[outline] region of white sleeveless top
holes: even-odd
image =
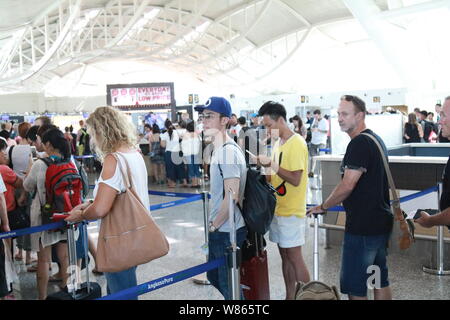
[[[122,156],[117,156],[124,169],[126,172],[126,164],[124,161],[123,157],[125,157],[128,163],[129,167],[131,171],[132,182],[135,188],[136,193],[138,194],[142,202],[146,208],[150,209],[150,204],[148,192],[148,178],[146,166],[143,157],[137,150],[136,152],[126,153],[117,152]],[[104,183],[116,190],[119,193],[124,192],[126,189],[119,166],[117,164],[114,176],[109,179],[105,180],[102,179],[101,174],[95,185],[93,194],[95,199],[98,189],[99,183]]]

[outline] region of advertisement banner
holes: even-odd
[[[119,106],[142,105],[171,105],[171,90],[169,86],[163,86],[159,87],[151,87],[129,88],[116,88],[110,89],[111,101],[111,106]]]

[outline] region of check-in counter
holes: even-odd
[[[400,197],[404,196],[436,186],[441,180],[443,171],[447,162],[450,151],[450,144],[424,144],[403,145],[389,149],[389,165]],[[326,199],[341,180],[340,167],[344,155],[324,155],[315,157],[320,163],[322,179],[322,199]],[[434,261],[434,249],[437,228],[426,229],[415,223],[417,240],[413,247],[404,252],[421,258],[420,263],[427,265]],[[328,226],[327,231],[327,241],[329,245],[341,245],[343,238],[342,228],[345,224],[345,212],[330,212],[323,218],[323,223]],[[406,212],[416,209],[437,208],[438,204],[437,192],[412,200],[401,205]],[[446,243],[444,255],[450,266],[450,234],[446,227],[444,234]],[[392,240],[391,250],[397,251],[396,242],[398,238],[398,225],[395,225]],[[428,156],[430,154],[439,156]]]

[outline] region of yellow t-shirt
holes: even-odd
[[[282,178],[275,174],[271,176],[271,183],[282,195],[276,193],[277,203],[275,213],[278,216],[291,216],[306,217],[306,204],[308,173],[308,151],[306,142],[299,134],[295,134],[288,139],[284,144],[280,146],[280,139],[274,144],[272,155],[272,159],[278,163],[281,168],[291,171],[296,171],[301,170],[302,172],[300,183],[297,187],[283,180]],[[281,157],[281,164],[280,161],[280,153]]]

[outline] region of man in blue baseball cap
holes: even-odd
[[[205,135],[211,137],[214,150],[211,157],[210,168],[210,186],[211,196],[209,220],[208,262],[224,257],[227,248],[231,246],[230,237],[231,227],[229,221],[229,208],[230,190],[232,190],[231,197],[235,200],[234,211],[237,246],[242,247],[247,235],[247,231],[243,217],[237,203],[242,203],[246,180],[246,163],[243,153],[240,148],[227,133],[226,127],[232,114],[231,106],[225,98],[219,97],[211,97],[203,106],[194,108],[203,113],[203,123]],[[220,291],[226,300],[231,299],[228,277],[228,268],[224,265],[206,273],[211,284]]]
[[[226,117],[230,118],[232,114],[232,112],[230,104],[225,98],[221,97],[210,97],[204,106],[196,106],[194,109],[199,112],[203,112],[207,110],[213,111],[221,114]]]

